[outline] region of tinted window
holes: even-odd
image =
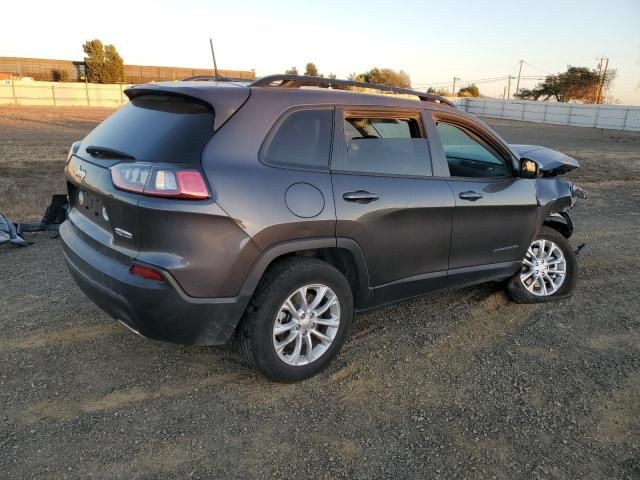
[[[211,107],[194,99],[186,97],[165,95],[141,95],[133,99],[99,125],[83,140],[81,148],[85,149],[90,146],[107,148],[128,154],[141,161],[152,162],[183,163],[200,163],[204,146],[214,133],[214,113]]]
[[[510,175],[510,170],[506,161],[494,148],[472,132],[462,127],[439,121],[436,125],[446,156],[451,176],[466,177],[497,177]]]
[[[341,161],[342,165],[337,165],[337,169],[357,172],[383,174],[415,176],[432,175],[430,156],[427,141],[421,133],[417,119],[347,117],[344,122],[344,132],[346,143],[346,148]]]
[[[263,158],[266,162],[286,166],[319,169],[324,169],[328,168],[332,132],[333,110],[319,110],[304,110],[295,112],[289,115],[280,125],[269,143]]]

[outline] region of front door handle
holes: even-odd
[[[368,203],[379,199],[379,195],[363,190],[357,190],[359,191],[347,192],[343,194],[343,198],[345,201],[361,203]]]
[[[467,192],[462,192],[459,194],[459,198],[465,200],[471,201],[475,201],[481,198],[483,198],[483,195],[474,191],[465,191]]]

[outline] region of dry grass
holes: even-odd
[[[82,138],[101,121],[114,111],[108,108],[0,106],[0,211],[16,222],[21,221],[36,221],[41,218],[52,194],[65,192],[66,188],[63,175],[64,161],[71,143]],[[557,126],[551,128],[547,125],[491,119],[484,120],[500,130],[508,141],[515,143],[531,143],[531,138],[544,138],[546,146],[558,149],[579,159],[582,169],[569,175],[582,183],[601,182],[603,178],[619,181],[636,180],[640,174],[640,132],[624,132],[612,130],[578,129],[580,136],[575,135],[576,128]]]
[[[65,158],[71,143],[82,138],[96,125],[114,111],[104,108],[68,107],[51,108],[46,107],[3,106],[0,109],[0,211],[14,221],[36,221],[40,219],[49,203],[52,194],[66,192],[63,172]]]

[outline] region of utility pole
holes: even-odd
[[[598,66],[598,80],[595,86],[594,101],[595,104],[599,103],[598,102],[599,91],[600,81],[602,73],[602,69],[604,61],[604,55],[600,60]]]
[[[211,37],[210,40],[210,44],[211,52],[213,60],[214,68],[214,75],[217,80],[218,78],[218,72],[216,60],[214,50],[212,39]]]
[[[517,95],[519,91],[519,86],[522,68],[522,67],[524,60],[520,59],[522,60],[519,60],[519,65],[520,63],[518,74],[516,86],[515,95]]]
[[[604,69],[601,80],[599,77],[598,85],[598,89],[596,99],[596,104],[599,104],[601,100],[604,100],[600,97],[602,97],[604,92],[604,88],[608,66],[609,61],[608,57],[604,57],[602,58],[605,60]]]
[[[452,92],[452,96],[456,96],[455,90],[456,82],[462,80],[459,78],[454,76],[453,79],[453,85]]]
[[[507,99],[510,99],[510,91],[511,79],[514,78],[510,75],[508,76],[507,93]]]

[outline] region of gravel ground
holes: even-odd
[[[145,340],[130,333],[88,301],[72,282],[63,263],[59,241],[33,235],[34,245],[24,250],[0,246],[0,477],[7,478],[332,478],[640,479],[640,216],[640,134],[488,120],[509,142],[541,144],[564,150],[582,159],[584,168],[575,176],[589,193],[589,199],[578,204],[573,213],[576,230],[572,244],[587,243],[579,256],[580,276],[574,297],[545,306],[510,304],[496,283],[438,294],[358,316],[342,354],[325,373],[295,386],[271,383],[247,369],[233,347],[183,347]],[[31,121],[15,130],[14,146],[24,144],[19,154],[25,157],[45,146],[29,146]],[[74,135],[81,137],[94,122],[83,119],[74,122],[64,117]],[[57,135],[49,135],[50,149],[67,151]],[[43,126],[32,132],[47,136]],[[7,206],[0,196],[0,212]]]

